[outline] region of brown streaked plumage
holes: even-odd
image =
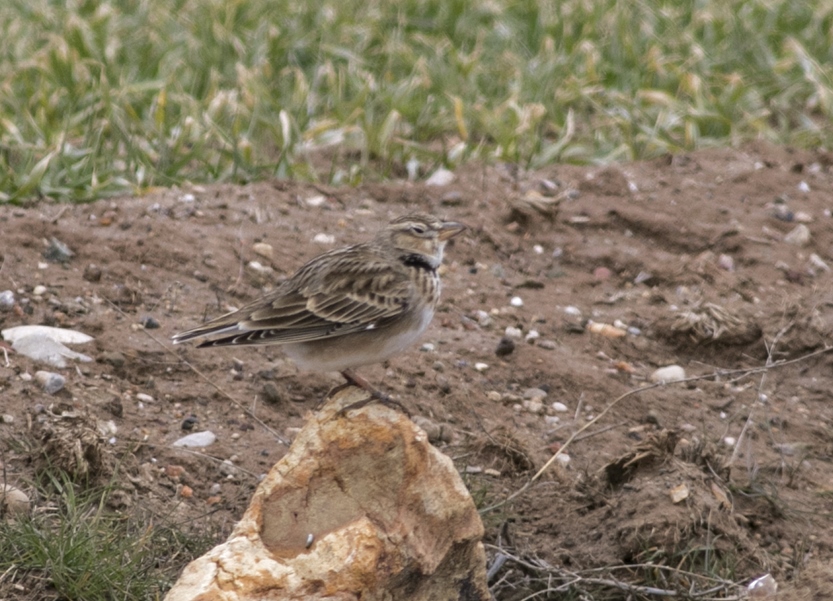
[[[437,270],[441,263],[446,242],[466,229],[460,223],[443,221],[427,214],[410,214],[394,220],[371,241],[327,252],[309,261],[275,290],[240,309],[174,336],[174,344],[206,337],[199,347],[279,344],[301,369],[341,372],[348,381],[369,388],[352,370],[361,366],[385,361],[414,342],[430,323],[440,295],[440,281]]]

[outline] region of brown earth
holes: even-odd
[[[704,580],[703,574],[743,585],[769,571],[780,585],[779,599],[830,599],[833,589],[833,356],[825,352],[833,325],[833,194],[833,156],[754,144],[742,150],[713,150],[604,168],[557,165],[532,173],[505,166],[461,168],[454,183],[440,188],[396,181],[340,189],[285,181],[155,191],[144,196],[73,206],[0,207],[0,290],[14,290],[17,305],[0,314],[0,328],[36,323],[72,328],[94,335],[96,341],[74,348],[96,359],[63,369],[67,387],[50,397],[24,375],[47,368],[11,351],[0,367],[0,412],[15,419],[0,426],[0,450],[7,481],[31,492],[36,477],[39,422],[52,420],[46,407],[67,407],[118,427],[97,468],[108,474],[120,463],[114,510],[128,514],[141,508],[207,530],[220,541],[242,513],[259,477],[287,451],[274,434],[290,439],[339,376],[298,372],[276,347],[227,350],[170,345],[169,336],[258,296],[307,260],[332,246],[314,241],[316,234],[330,234],[338,246],[365,240],[392,216],[419,209],[465,222],[471,228],[447,248],[442,307],[421,342],[387,366],[366,367],[361,374],[436,426],[437,445],[455,460],[479,506],[492,507],[520,489],[566,440],[627,391],[638,391],[615,404],[565,448],[570,463],[554,462],[535,483],[506,504],[484,513],[488,543],[513,557],[492,577],[496,599],[515,599],[551,587],[541,598],[559,598],[555,587],[577,574],[573,590],[603,598],[654,598],[648,589],[617,590],[616,584],[680,590],[718,588],[714,596],[739,592],[725,582]],[[190,415],[196,430],[212,430],[219,439],[202,454],[171,448]],[[34,579],[0,582],[0,599],[50,598]],[[649,388],[653,370],[675,363],[701,379]],[[43,256],[53,236],[76,253],[66,264],[49,263]],[[495,353],[509,326],[540,336]],[[523,399],[530,387],[547,392],[542,404]],[[272,245],[272,258],[255,254],[255,243]],[[247,268],[252,260],[272,269],[272,275]],[[687,497],[674,504],[671,492],[687,491]],[[159,329],[143,329],[148,317],[158,321]]]

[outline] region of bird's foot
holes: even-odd
[[[340,373],[348,382],[336,388],[331,393],[337,392],[350,385],[358,387],[366,391],[371,395],[367,398],[353,403],[341,409],[337,415],[341,416],[345,415],[347,411],[361,408],[373,402],[378,402],[392,408],[398,409],[410,418],[410,412],[399,402],[370,385],[366,380],[351,370],[345,370]]]

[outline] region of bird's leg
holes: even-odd
[[[361,408],[372,402],[377,401],[387,406],[398,409],[410,417],[410,413],[402,404],[376,389],[366,380],[350,369],[346,369],[340,373],[347,381],[346,385],[352,385],[362,389],[370,393],[370,398],[350,404],[339,411],[341,415],[345,414],[348,410]],[[342,389],[339,386],[337,390]]]

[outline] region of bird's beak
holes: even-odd
[[[438,238],[442,241],[446,241],[456,236],[465,230],[466,226],[457,222],[444,222],[440,228],[439,234]]]

